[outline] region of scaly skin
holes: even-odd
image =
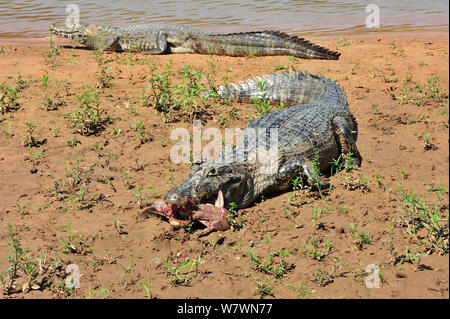
[[[304,177],[306,182],[313,183],[313,162],[318,155],[318,168],[323,173],[330,169],[332,160],[352,152],[355,166],[359,166],[362,160],[356,146],[357,132],[356,122],[349,110],[345,94],[338,84],[328,79],[300,72],[283,73],[279,74],[266,75],[223,87],[218,87],[217,92],[220,96],[230,98],[249,98],[265,96],[273,100],[295,102],[294,106],[269,113],[253,121],[243,133],[235,149],[224,151],[212,161],[194,165],[191,173],[179,187],[167,193],[164,201],[168,204],[183,207],[189,203],[209,203],[219,190],[223,193],[226,208],[233,202],[239,208],[247,207],[260,197],[286,190],[291,186],[291,181],[299,175]],[[265,89],[262,93],[259,83],[264,83]],[[259,129],[266,129],[261,136]],[[267,133],[275,139],[267,139]],[[269,146],[277,146],[271,150]]]
[[[90,48],[117,51],[134,51],[149,54],[182,53],[189,53],[212,54],[234,56],[255,56],[286,55],[309,59],[322,59],[337,60],[341,54],[314,44],[304,39],[274,30],[238,33],[219,33],[207,32],[187,26],[174,24],[154,23],[153,24],[133,25],[122,27],[118,27],[90,24],[75,24],[69,27],[50,25],[49,29],[53,34],[80,42]]]

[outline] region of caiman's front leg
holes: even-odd
[[[362,158],[357,149],[355,139],[353,135],[352,129],[349,124],[349,121],[344,118],[344,117],[338,116],[333,119],[334,132],[338,139],[339,143],[341,147],[341,154],[344,159],[348,153],[351,153],[354,160],[354,164],[356,167],[360,167],[362,160]],[[355,121],[352,117],[350,121]],[[356,126],[356,122],[354,122],[354,126]]]
[[[83,43],[86,46],[95,50],[121,51],[121,48],[119,42],[121,34],[118,32],[101,33],[101,32],[96,30],[95,32],[89,33]]]
[[[121,48],[121,51],[138,52],[144,54],[150,54],[154,55],[167,53],[167,47],[168,47],[166,35],[162,32],[159,32],[155,34],[138,35],[134,35],[124,34],[120,35],[118,42]]]
[[[279,182],[277,191],[289,189],[292,185],[292,180],[299,176],[306,177],[308,184],[313,186],[322,188],[328,186],[329,182],[328,178],[324,177],[314,170],[313,165],[310,161],[302,159],[292,159],[281,166],[279,170],[277,178]]]

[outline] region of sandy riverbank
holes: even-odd
[[[153,298],[359,298],[448,298],[449,278],[448,241],[449,135],[448,119],[449,51],[448,36],[403,34],[378,35],[373,37],[317,38],[312,40],[342,54],[339,61],[291,60],[287,57],[240,58],[197,55],[151,56],[105,53],[100,67],[92,51],[68,46],[52,52],[46,39],[27,42],[0,38],[0,82],[17,91],[17,103],[0,114],[0,271],[5,277],[10,253],[7,223],[18,233],[31,261],[44,254],[43,272],[33,281],[41,288],[25,293],[19,291],[26,278],[22,272],[8,298],[125,298],[145,298],[147,286]],[[308,189],[293,191],[269,198],[238,212],[245,220],[243,229],[212,233],[199,241],[195,232],[174,231],[166,221],[155,218],[140,218],[140,208],[162,198],[170,188],[181,183],[190,171],[189,164],[174,164],[168,159],[173,142],[169,138],[170,130],[180,126],[192,131],[191,119],[201,117],[204,127],[245,127],[258,112],[252,103],[214,101],[172,112],[170,121],[153,107],[143,105],[143,94],[148,86],[150,63],[157,62],[159,73],[165,69],[171,59],[174,83],[180,83],[179,69],[188,64],[194,69],[211,73],[211,62],[217,71],[214,78],[219,85],[225,76],[229,83],[282,69],[307,71],[334,79],[345,89],[350,107],[359,124],[358,148],[363,158],[362,167],[352,173],[341,171],[330,178],[333,188],[323,199]],[[79,135],[70,124],[83,91],[98,92],[100,106],[111,119],[97,135]],[[442,218],[433,233],[422,227],[412,237],[408,232],[418,220],[406,213],[414,202],[419,206],[415,213],[433,212]],[[82,276],[79,289],[64,289],[65,269],[71,263],[79,265]],[[365,268],[372,263],[378,265],[382,275],[382,287],[370,289],[365,286]],[[257,268],[249,257],[254,252],[262,263],[272,254],[273,264]],[[187,262],[196,263],[189,274],[189,266],[180,269],[178,280],[166,265],[176,268]],[[33,141],[26,135],[33,124]],[[419,195],[428,205],[412,200]],[[29,149],[23,145],[31,141],[35,142]],[[57,44],[70,44],[58,39]],[[327,250],[326,241],[333,244]]]

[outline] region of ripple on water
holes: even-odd
[[[120,0],[98,0],[94,2],[86,0],[77,0],[81,21],[121,25],[129,23],[174,22],[200,27],[205,30],[231,32],[264,29],[275,29],[291,32],[339,34],[343,33],[371,31],[365,25],[367,1],[346,0],[336,1],[317,1],[303,2],[284,0],[262,0],[258,1],[242,0],[193,0],[186,2],[163,0],[146,1],[142,0],[126,1]],[[47,35],[48,24],[57,22],[63,23],[68,15],[65,11],[67,2],[52,0],[42,0],[14,1],[0,0],[0,36],[17,37],[42,37]],[[398,1],[378,0],[377,3],[380,7],[380,31],[399,30],[448,30],[448,0],[436,0],[429,2],[412,0],[408,1]]]

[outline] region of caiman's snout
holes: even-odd
[[[51,33],[55,34],[59,34],[73,32],[73,28],[72,26],[70,27],[64,26],[64,25],[50,24],[48,28]]]
[[[75,24],[67,26],[52,24],[50,25],[49,26],[49,32],[56,35],[66,38],[78,41],[82,41],[86,34],[86,26],[83,24]]]
[[[184,197],[174,190],[172,190],[168,192],[165,197],[165,202],[168,204],[172,204],[180,206],[186,205],[188,203],[188,199],[185,197]]]

